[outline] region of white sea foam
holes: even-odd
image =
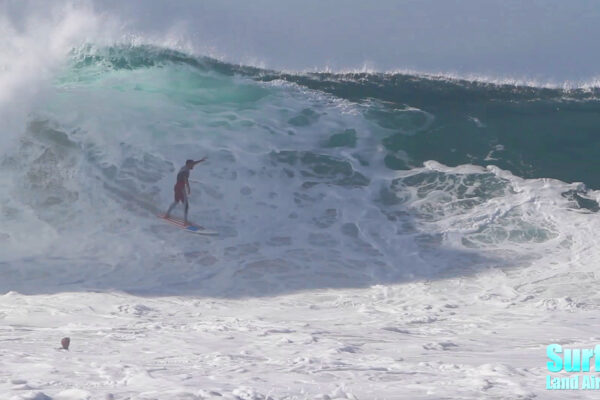
[[[71,8],[67,17],[27,34],[7,27],[26,50],[1,78],[5,89],[29,106],[12,135],[18,139],[10,149],[3,147],[0,216],[0,310],[2,350],[0,396],[8,398],[73,398],[136,396],[140,398],[314,398],[393,398],[400,392],[409,397],[543,397],[544,345],[554,340],[596,341],[596,310],[598,220],[564,194],[572,191],[597,200],[600,193],[552,179],[522,179],[494,166],[446,166],[432,160],[405,172],[386,169],[381,140],[390,133],[365,116],[370,104],[356,104],[282,81],[263,83],[182,64],[133,69],[112,68],[101,62],[76,70],[63,57],[91,25],[93,35],[101,24],[91,12]],[[186,158],[209,155],[210,159],[193,170],[191,219],[221,232],[219,237],[196,237],[174,229],[154,217],[170,203],[175,171]],[[30,78],[44,89],[39,101],[29,102],[41,92],[19,93]],[[73,338],[70,352],[56,350],[62,336]],[[43,62],[42,73],[28,67],[19,72],[12,66]],[[329,140],[339,134],[350,137],[344,146]],[[4,53],[17,57],[18,47],[7,47]],[[4,102],[2,112],[14,109]]]

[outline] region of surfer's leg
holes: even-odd
[[[174,201],[170,206],[166,214],[165,213],[165,217],[168,217],[170,213],[173,209],[180,201],[185,204],[187,200],[187,196],[185,195],[185,191],[183,187],[178,187],[178,185],[177,184],[174,188]]]
[[[184,191],[184,197],[183,201],[184,207],[184,222],[187,226],[188,222],[187,216],[188,218],[189,203],[187,195]]]
[[[176,201],[174,201],[170,206],[167,211],[165,215],[165,217],[167,217],[168,218],[170,213],[175,206],[176,206],[178,202]]]

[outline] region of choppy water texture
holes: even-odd
[[[569,221],[599,210],[594,190],[600,183],[596,173],[600,116],[596,90],[566,90],[500,85],[405,75],[361,74],[290,74],[233,65],[152,46],[82,47],[73,51],[11,150],[2,156],[3,191],[0,236],[5,277],[1,290],[39,290],[39,286],[18,279],[21,273],[43,262],[48,272],[39,278],[50,293],[58,287],[129,290],[138,293],[196,293],[217,296],[262,295],[325,287],[357,287],[471,273],[491,266],[520,267],[553,253],[586,243],[580,232],[563,229]],[[201,238],[183,235],[155,218],[171,201],[174,175],[186,158],[210,157],[192,172],[191,219],[221,232],[219,238]]]
[[[406,75],[364,74],[292,74],[233,65],[158,46],[84,46],[71,51],[66,61],[35,83],[48,81],[32,101],[22,83],[36,74],[12,74],[22,78],[2,94],[16,99],[0,106],[0,114],[11,112],[11,126],[1,126],[3,146],[0,152],[0,291],[1,340],[5,341],[0,389],[8,398],[51,398],[87,398],[99,395],[144,398],[220,398],[230,393],[237,398],[397,398],[398,392],[410,397],[495,398],[545,398],[545,343],[558,342],[588,347],[595,334],[600,298],[597,294],[599,179],[595,176],[598,110],[597,89],[566,90],[515,86]],[[176,172],[186,159],[209,156],[191,172],[191,220],[219,232],[219,236],[197,236],[180,231],[156,217],[171,203]],[[71,334],[73,351],[57,353],[48,343]]]

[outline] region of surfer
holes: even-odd
[[[168,218],[170,213],[175,206],[181,201],[184,206],[184,222],[187,226],[188,222],[187,219],[189,206],[188,197],[190,193],[189,176],[191,171],[196,164],[206,161],[206,157],[196,161],[188,159],[183,167],[179,171],[177,175],[177,181],[174,187],[174,202],[171,204],[164,217]]]

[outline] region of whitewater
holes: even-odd
[[[13,400],[148,399],[522,399],[595,398],[593,390],[571,393],[546,391],[546,345],[553,343],[585,348],[598,343],[598,246],[600,183],[597,173],[600,103],[596,86],[559,88],[406,73],[348,72],[293,72],[234,63],[197,53],[183,42],[166,38],[124,35],[119,21],[73,6],[35,25],[19,27],[2,17],[0,57],[0,373],[0,398]],[[217,232],[218,236],[190,235],[156,218],[171,204],[175,175],[186,159],[209,158],[191,172],[190,220]],[[63,336],[72,339],[69,351],[59,349]]]

